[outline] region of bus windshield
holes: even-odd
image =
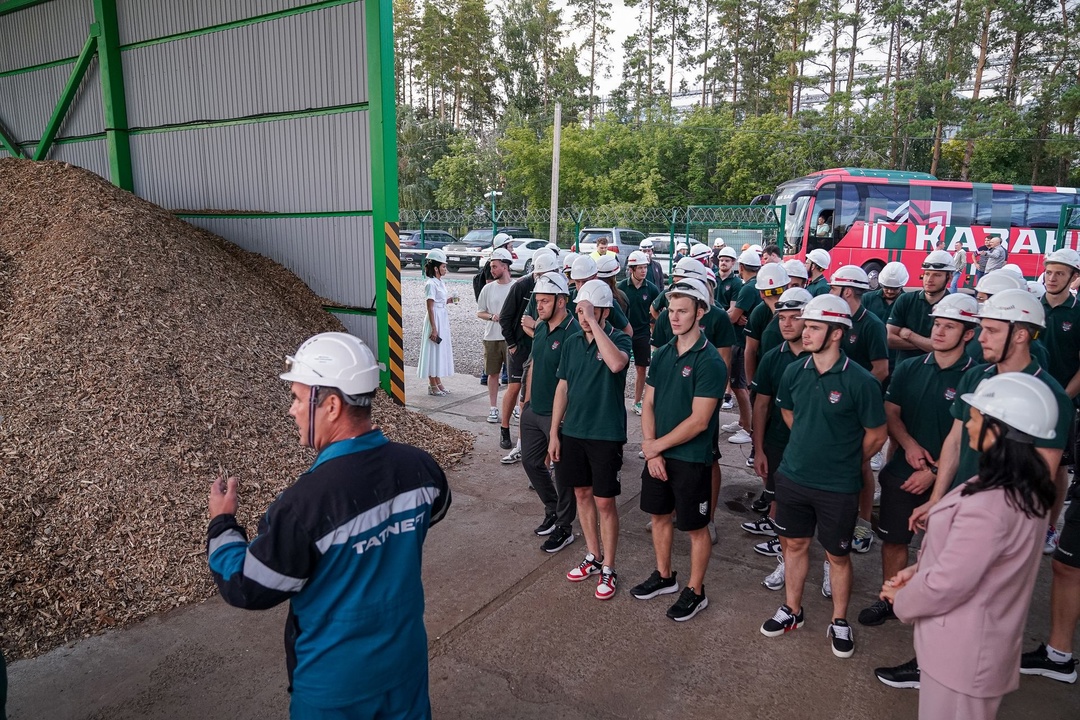
[[[809,183],[787,183],[777,189],[773,203],[787,208],[784,237],[785,241],[785,255],[798,253],[801,249],[809,203],[811,196],[805,194],[796,199],[794,207],[789,206],[793,197],[802,191],[813,191],[813,185]]]

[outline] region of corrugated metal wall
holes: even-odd
[[[119,0],[117,5],[121,43],[126,45],[236,21],[313,4],[319,0]]]
[[[57,100],[60,96],[72,71],[72,65],[61,65],[23,74],[0,77],[0,113],[5,125],[19,143],[33,143],[39,139],[50,118]],[[78,94],[61,127],[59,137],[83,136],[104,132],[104,120],[97,62],[95,58],[80,86]],[[78,53],[86,39],[85,35],[79,43]],[[33,153],[33,145],[27,150]]]
[[[0,36],[5,40],[0,45],[0,72],[76,57],[88,36],[93,17],[92,5],[89,0],[54,0],[48,4],[35,6],[4,16],[0,16]]]

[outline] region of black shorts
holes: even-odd
[[[802,486],[776,472],[775,477],[775,491],[776,511],[773,523],[779,536],[789,538],[812,538],[816,531],[818,539],[826,551],[833,556],[842,557],[850,554],[852,538],[858,517],[860,493],[838,493]]]
[[[507,360],[509,383],[514,384],[522,382],[524,363],[529,359],[530,354],[526,348],[521,345],[517,345],[512,351],[508,347],[507,356]]]
[[[594,496],[604,498],[616,497],[622,492],[618,474],[622,465],[622,450],[624,442],[605,440],[585,440],[566,435],[559,429],[560,461],[555,463],[556,475],[561,486],[570,488],[581,487],[592,487]]]
[[[641,335],[632,337],[632,355],[634,365],[640,367],[647,367],[650,365],[651,349],[650,339],[649,335]]]
[[[1069,433],[1067,442],[1063,452],[1059,467],[1064,468],[1074,464],[1078,455],[1076,449],[1077,439],[1077,415],[1075,411],[1069,429]]]
[[[745,347],[733,346],[731,356],[732,360],[731,365],[732,365],[729,377],[730,385],[733,390],[742,389],[747,389],[748,385],[745,367]]]
[[[1058,547],[1053,555],[1053,559],[1074,568],[1080,568],[1080,497],[1074,497],[1064,517],[1060,532]]]
[[[641,510],[651,515],[669,515],[673,510],[676,514],[676,527],[684,532],[702,529],[707,525],[711,512],[711,465],[707,463],[693,463],[675,459],[664,458],[668,478],[667,482],[656,479],[650,474],[647,461],[642,473],[640,504]]]
[[[907,481],[883,470],[879,474],[878,478],[881,488],[881,492],[878,527],[878,534],[883,542],[904,545],[909,545],[915,533],[908,528],[909,520],[913,511],[930,500],[933,485],[923,493],[916,495],[900,488]],[[898,452],[904,451],[898,448]]]
[[[764,443],[764,451],[767,462],[767,475],[765,481],[765,489],[769,492],[775,492],[775,479],[776,471],[783,457],[783,449],[774,447],[767,443]]]

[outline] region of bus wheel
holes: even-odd
[[[878,280],[878,276],[884,265],[879,261],[868,261],[862,265],[862,269],[866,272],[869,280],[869,285],[871,290],[875,290],[879,287]]]

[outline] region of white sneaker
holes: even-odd
[[[821,587],[821,591],[823,596],[828,599],[832,598],[831,580],[830,569],[830,565],[828,561],[825,561],[823,565],[823,579]]]
[[[498,408],[492,407],[489,414],[487,418],[487,423],[500,423],[500,414]]]
[[[716,525],[714,521],[709,521],[707,525],[711,542],[715,546],[718,542],[718,538]]]
[[[733,409],[734,405],[734,401],[730,399],[726,399],[722,402],[721,409],[724,410],[729,410]]]
[[[721,430],[726,433],[735,433],[743,429],[738,421],[736,421],[731,423],[725,424],[721,426]]]
[[[854,530],[851,549],[857,553],[862,554],[869,552],[873,542],[873,533],[872,529],[858,524]]]
[[[514,464],[521,461],[521,453],[520,438],[515,446],[508,455],[501,459],[501,464]]]
[[[752,442],[752,436],[745,430],[741,428],[727,439],[729,443],[738,444],[748,444]]]
[[[1057,550],[1060,535],[1052,524],[1048,528],[1043,551],[1044,555],[1052,555]]]
[[[773,591],[777,591],[783,588],[785,584],[785,566],[783,557],[779,556],[777,567],[763,580],[761,584],[768,589]]]
[[[639,451],[638,455],[639,459],[645,459],[645,455],[643,451]]]
[[[876,455],[870,459],[870,469],[876,472],[885,466],[885,450],[878,450]]]
[[[513,411],[513,415],[512,416],[513,420],[519,420],[520,418],[520,411],[519,407],[515,406]]]

